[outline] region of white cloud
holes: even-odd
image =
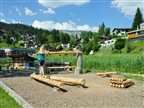
[[[46,7],[56,8],[59,7],[67,5],[80,5],[90,2],[90,0],[38,0],[39,3]]]
[[[35,20],[32,25],[33,27],[46,29],[50,30],[54,29],[61,30],[79,30],[92,31],[97,32],[98,31],[98,27],[89,27],[91,26],[84,24],[86,25],[81,26],[77,26],[75,23],[70,20],[67,22],[62,22],[62,23],[51,21],[43,21],[41,22],[37,20]]]
[[[12,20],[12,23],[20,23],[22,22],[18,22],[14,20]]]
[[[29,8],[25,7],[25,14],[28,15],[33,16],[31,15],[36,15],[38,13],[35,12],[34,14]]]
[[[0,14],[3,18],[4,16],[4,15],[1,11]]]
[[[48,9],[43,11],[43,13],[55,14],[55,11],[50,8],[48,8]]]
[[[100,28],[96,27],[88,27],[90,26],[86,24],[82,26],[77,26],[77,30],[90,31],[98,32],[98,29]]]
[[[2,19],[0,21],[2,22],[7,23],[6,20]]]
[[[14,6],[16,12],[21,16],[21,13],[18,7],[16,6]]]
[[[125,16],[131,16],[135,15],[137,8],[139,7],[142,13],[144,13],[144,0],[112,0],[111,4],[113,8],[114,7],[117,8],[119,11],[125,14]]]

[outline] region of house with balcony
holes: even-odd
[[[129,40],[130,38],[130,41],[135,41],[144,40],[144,23],[141,23],[140,25],[140,29],[135,30],[128,32],[127,31],[128,37]]]
[[[130,29],[132,28],[114,28],[112,32],[119,36],[123,35],[132,30]]]

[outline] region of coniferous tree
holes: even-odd
[[[139,30],[140,29],[140,25],[143,21],[142,14],[140,8],[138,7],[136,12],[132,26],[132,30],[136,30],[138,26]]]
[[[98,34],[101,36],[105,35],[104,34],[105,26],[104,21],[101,26],[99,26]]]

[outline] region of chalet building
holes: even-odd
[[[130,41],[135,41],[144,40],[144,23],[141,23],[140,25],[140,29],[135,30],[128,32],[127,31],[128,37],[128,39],[132,40]]]
[[[14,55],[9,55],[7,56],[12,58],[12,67],[15,68],[25,68],[34,67],[34,61],[37,60],[37,59],[24,54],[12,54]]]
[[[114,28],[112,32],[118,35],[118,36],[126,34],[127,32],[131,31],[131,28]]]
[[[135,41],[144,40],[144,29],[137,29],[139,30],[135,30],[133,31],[127,32],[128,36],[128,39],[132,40],[130,41]]]

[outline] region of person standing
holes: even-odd
[[[47,54],[48,56],[49,52],[50,51],[46,51],[44,48],[44,46],[43,44],[40,48],[40,50],[35,54],[40,56],[38,56],[39,72],[39,73],[43,78],[44,76],[44,68],[45,58],[45,54]]]

